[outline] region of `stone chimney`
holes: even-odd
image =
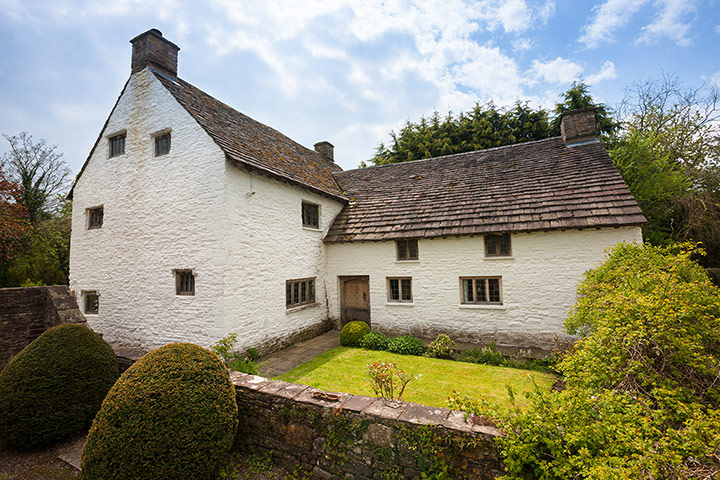
[[[315,144],[314,143],[314,147],[315,151],[319,153],[326,158],[334,162],[334,146],[330,142],[326,141],[322,141]]]
[[[179,47],[162,37],[162,32],[156,29],[151,29],[129,40],[133,47],[132,52],[131,73],[136,73],[143,70],[145,67],[150,66],[159,71],[172,77],[177,77],[177,64]]]
[[[566,111],[561,115],[560,124],[561,134],[565,142],[566,146],[570,146],[598,141],[598,129],[595,120],[595,108],[592,106],[584,108]]]

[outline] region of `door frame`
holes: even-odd
[[[338,276],[339,294],[340,320],[340,326],[341,328],[348,322],[345,317],[345,308],[344,304],[345,300],[345,282],[353,280],[361,280],[367,282],[368,298],[368,325],[371,325],[371,319],[370,288],[369,275],[352,275],[350,276]]]

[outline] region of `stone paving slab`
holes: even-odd
[[[340,334],[339,330],[332,330],[323,334],[308,340],[303,341],[267,356],[258,361],[260,374],[271,377],[275,377],[283,374],[311,360],[321,354],[340,345]]]
[[[58,458],[73,467],[79,471],[81,470],[82,453],[86,442],[87,436],[84,435],[60,451],[58,453]]]

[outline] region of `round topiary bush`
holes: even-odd
[[[359,343],[362,338],[371,331],[367,323],[360,321],[350,321],[341,330],[340,342],[342,346],[346,346],[355,347],[359,346]]]
[[[112,349],[100,336],[84,325],[74,324],[64,324],[49,329],[23,349],[0,373],[0,441],[12,448],[25,449],[50,444],[70,437],[87,429],[100,407],[105,396],[118,377],[116,358]]]
[[[82,459],[83,478],[87,480],[141,479],[215,479],[233,442],[238,422],[238,412],[235,397],[235,391],[225,367],[218,356],[196,345],[183,343],[165,345],[147,354],[125,372],[109,392],[89,432]]]

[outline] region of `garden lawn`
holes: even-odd
[[[534,388],[533,381],[543,390],[549,390],[556,378],[553,374],[415,356],[393,354],[383,351],[374,351],[357,348],[337,347],[322,354],[310,361],[278,377],[285,381],[307,385],[321,390],[375,396],[367,374],[367,364],[379,361],[394,362],[408,374],[421,376],[408,384],[403,397],[404,400],[431,406],[446,407],[448,398],[454,391],[475,398],[483,397],[506,405],[510,403],[507,386],[511,386],[516,394],[516,402],[522,406],[526,400],[522,392]]]

